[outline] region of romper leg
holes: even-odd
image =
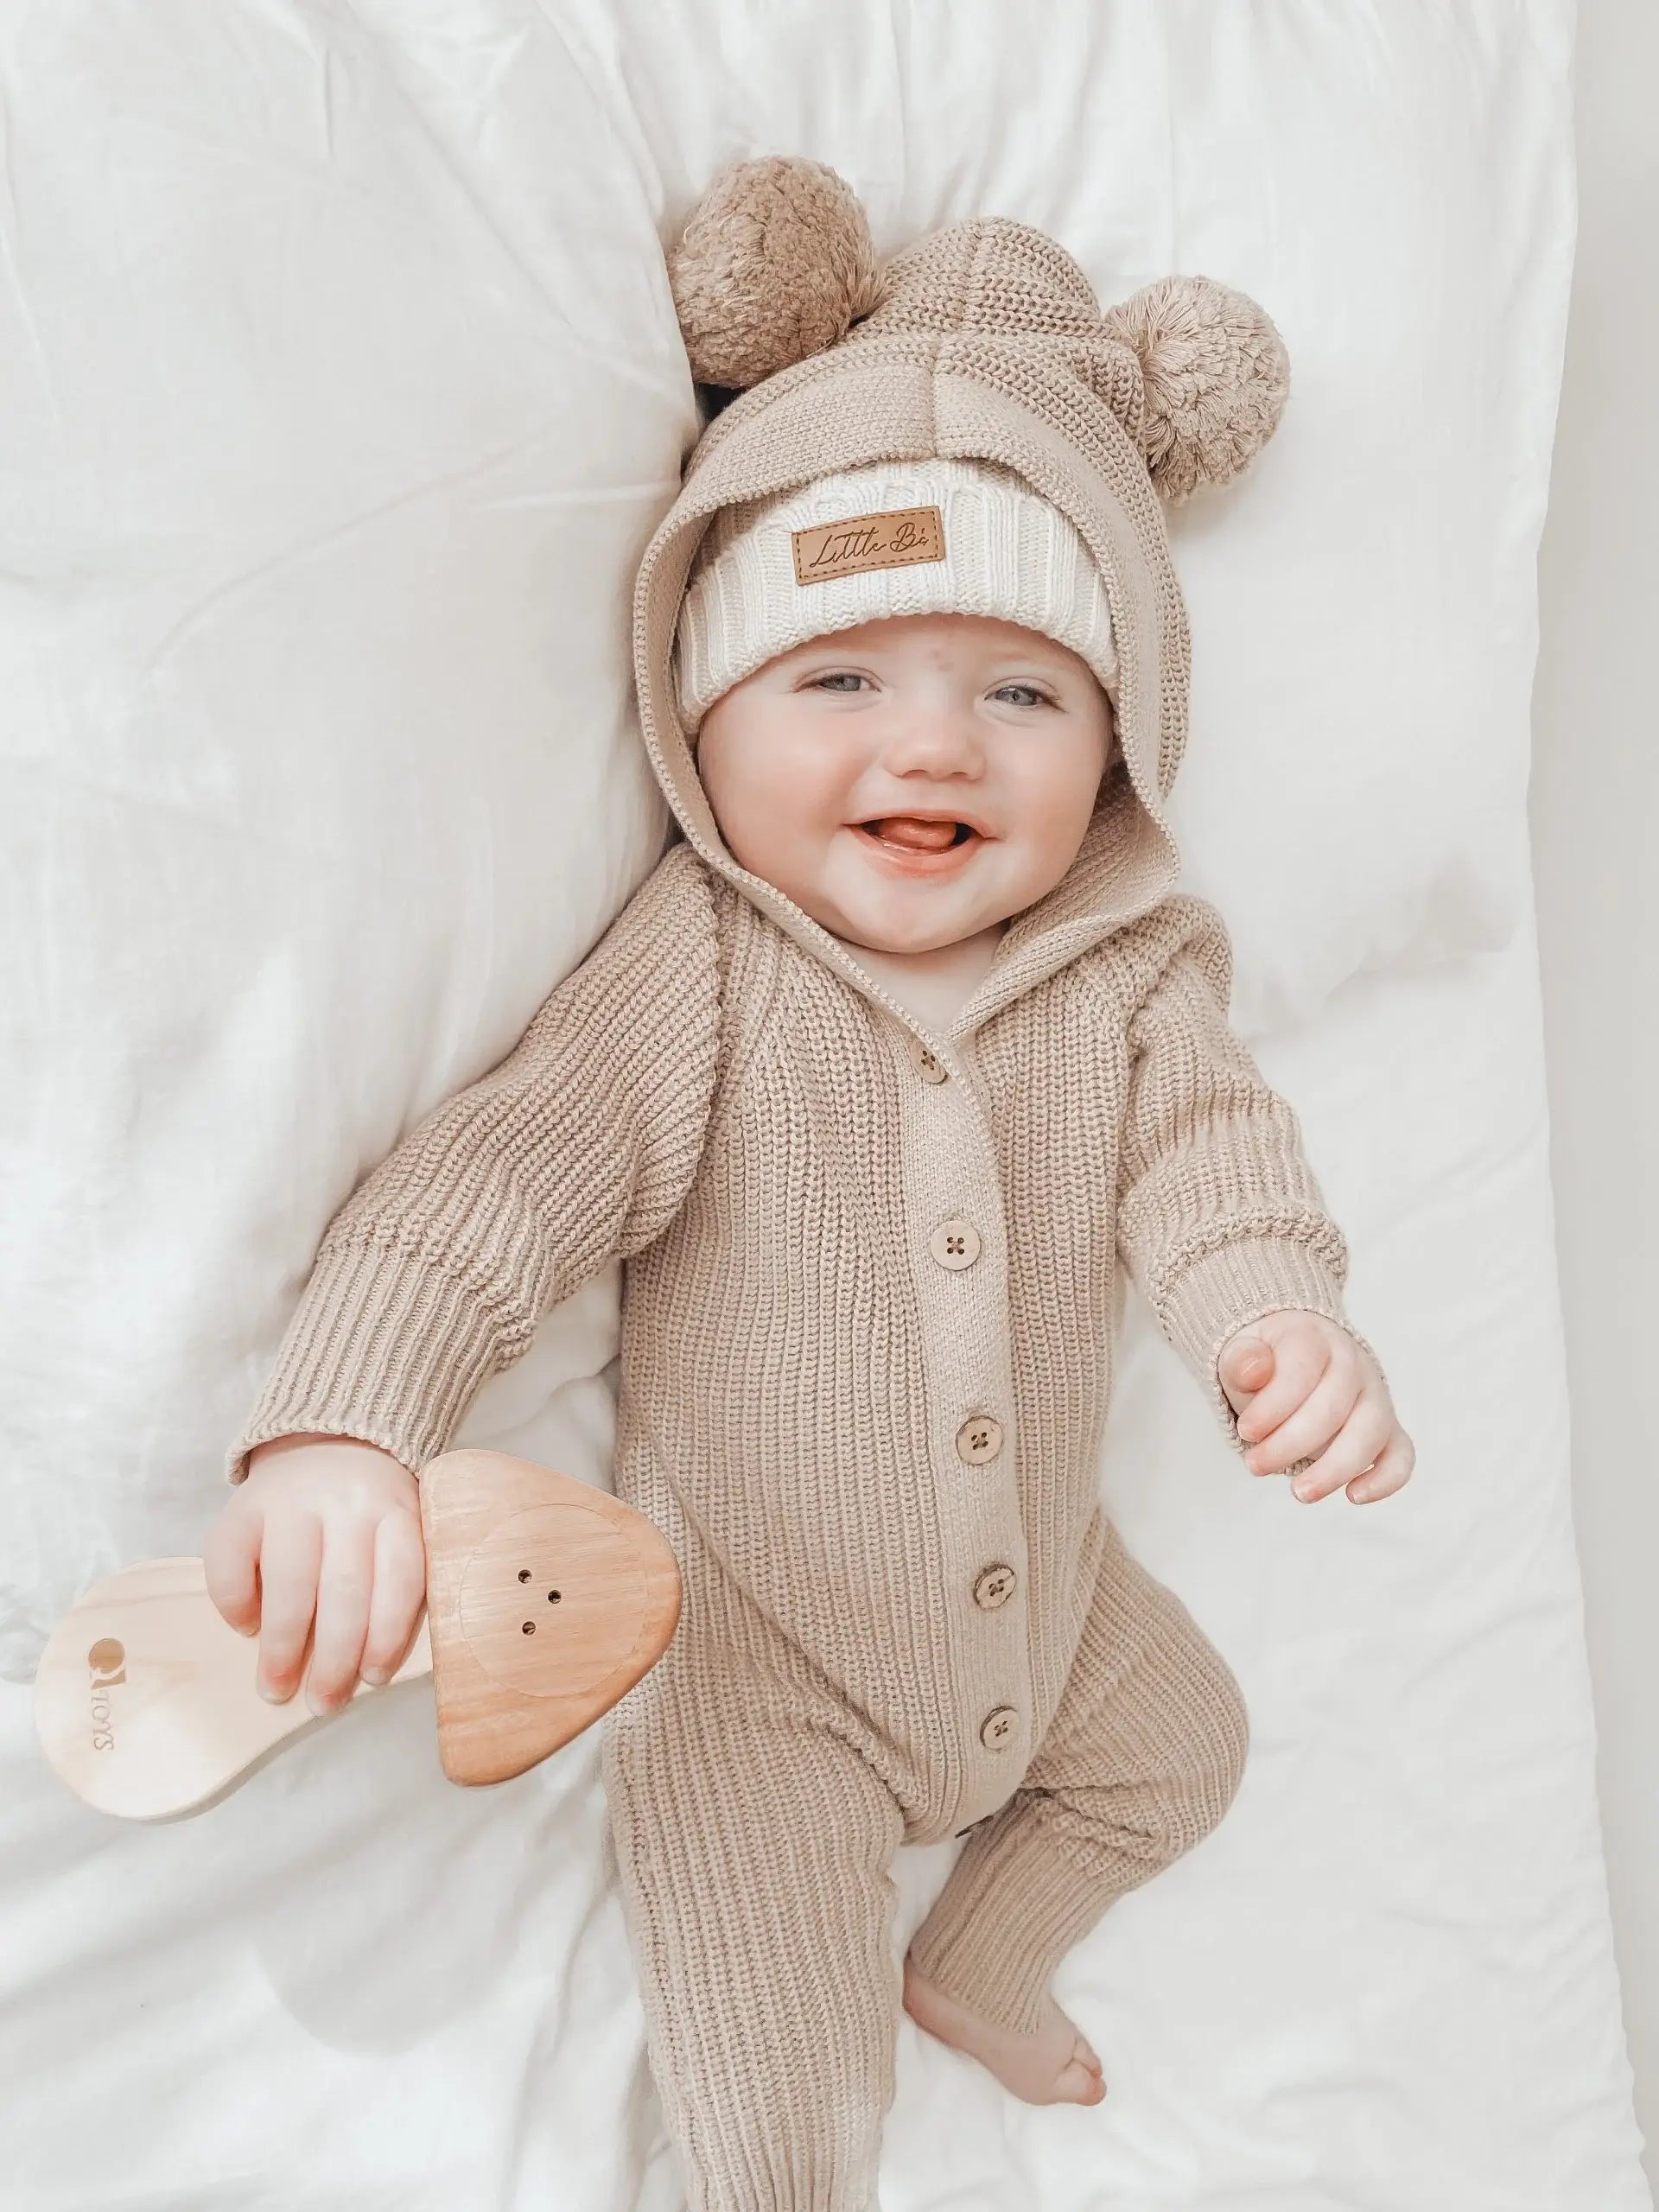
[[[1006,1805],[970,1834],[937,1903],[911,1943],[910,1957],[924,1977],[982,2017],[1017,2033],[1034,2032],[1055,1967],[1115,1899],[1164,1868],[1217,1825],[1242,1778],[1248,1742],[1247,1713],[1235,1679],[1178,1599],[1130,1558],[1114,1531],[1058,1710],[1020,1786]]]
[[[644,2003],[649,2058],[693,2212],[874,2212],[881,2128],[893,2097],[900,1992],[891,1867],[904,1824],[894,1799],[853,1746],[775,1680],[759,1679],[730,1647],[699,1653],[684,1626],[658,1667],[607,1718],[602,1764],[621,1894]]]

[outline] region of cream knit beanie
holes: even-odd
[[[721,695],[773,658],[813,639],[875,620],[931,613],[989,615],[1034,630],[1067,645],[1089,664],[1116,706],[1117,665],[1109,604],[1096,566],[1073,524],[1012,471],[991,461],[934,458],[867,465],[718,512],[699,549],[678,616],[673,668],[681,720],[690,737]]]

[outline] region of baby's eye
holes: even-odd
[[[865,680],[857,671],[836,671],[810,681],[809,688],[842,688],[858,685]]]
[[[1011,691],[1023,692],[1027,696],[1016,703],[1022,704],[1049,705],[1054,703],[1049,696],[1034,685],[1020,683],[1010,683],[999,688],[992,696],[1000,697]]]

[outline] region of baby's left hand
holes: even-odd
[[[1260,1317],[1228,1339],[1219,1357],[1218,1376],[1236,1415],[1240,1439],[1255,1444],[1245,1462],[1254,1474],[1281,1471],[1308,1454],[1322,1454],[1292,1480],[1293,1494],[1306,1503],[1321,1499],[1342,1486],[1354,1503],[1372,1503],[1402,1488],[1414,1466],[1414,1446],[1397,1420],[1386,1383],[1375,1364],[1348,1332],[1323,1315],[1300,1309],[1281,1309]]]

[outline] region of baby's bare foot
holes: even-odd
[[[983,2064],[1017,2098],[1035,2104],[1070,2101],[1090,2106],[1100,2102],[1106,2094],[1100,2061],[1085,2038],[1052,1997],[1046,1997],[1039,2026],[1030,2035],[1015,2034],[983,2019],[927,1981],[906,1958],[904,1963],[903,2004],[907,2013],[927,2032]]]

